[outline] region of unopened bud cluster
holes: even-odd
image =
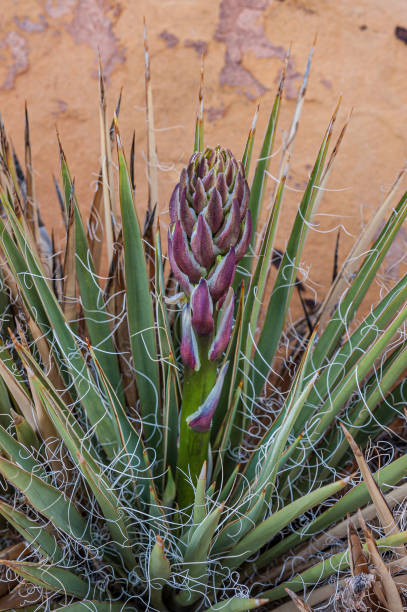
[[[181,171],[180,181],[176,186],[170,200],[170,219],[168,254],[173,273],[188,299],[183,312],[183,335],[181,347],[181,354],[185,364],[196,371],[200,367],[196,336],[214,336],[209,351],[209,359],[214,361],[223,353],[230,339],[233,321],[234,297],[232,287],[237,263],[245,255],[250,242],[252,231],[251,215],[248,209],[249,191],[242,164],[235,159],[230,151],[219,146],[214,149],[208,148],[203,152],[193,154],[187,167]]]

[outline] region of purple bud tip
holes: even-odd
[[[179,220],[178,220],[173,228],[171,237],[173,253],[174,258],[181,271],[187,275],[191,282],[198,283],[202,275],[200,266],[196,261],[189,247],[186,235]]]
[[[200,214],[194,231],[191,238],[191,246],[195,259],[203,266],[207,269],[211,267],[215,256],[212,234],[209,226],[203,214]]]
[[[199,354],[196,337],[191,324],[191,318],[190,307],[187,303],[183,308],[182,317],[182,338],[180,350],[182,359],[185,365],[192,370],[198,371],[200,368]]]
[[[208,285],[205,279],[201,279],[200,283],[193,291],[191,296],[192,316],[192,325],[196,333],[201,336],[210,335],[214,328],[214,322],[212,314],[213,310],[212,300],[209,293]]]
[[[227,347],[231,337],[234,311],[234,293],[232,288],[230,287],[223,304],[219,312],[216,334],[209,351],[209,357],[211,361],[214,361],[220,357]]]
[[[191,292],[192,288],[187,275],[183,273],[177,264],[174,257],[173,252],[171,235],[170,234],[171,232],[169,230],[168,245],[168,256],[171,268],[175,278],[186,295],[189,296]]]
[[[210,278],[208,279],[209,289],[212,297],[215,303],[225,294],[233,282],[236,264],[235,257],[235,252],[233,247],[231,247],[227,255],[221,259]]]
[[[219,373],[215,384],[204,402],[198,409],[198,410],[187,418],[187,423],[194,431],[202,433],[210,431],[212,419],[218,406],[225,377],[229,366],[229,362],[226,362],[222,367]]]
[[[239,262],[247,252],[250,242],[252,234],[252,219],[250,210],[247,210],[245,219],[243,232],[240,240],[237,245],[235,254],[236,258],[236,262]]]

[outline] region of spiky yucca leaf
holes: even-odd
[[[350,564],[346,540],[335,555],[318,535],[373,501],[383,525],[376,538],[366,535],[371,554],[380,570],[389,602],[401,600],[382,565],[379,551],[396,546],[399,556],[407,540],[406,533],[383,505],[386,497],[407,475],[407,457],[395,451],[383,461],[372,460],[372,476],[359,449],[357,457],[365,482],[359,482],[340,423],[344,420],[353,437],[352,448],[368,446],[368,431],[378,436],[399,413],[398,406],[404,399],[406,349],[403,328],[407,314],[407,277],[403,277],[357,325],[354,321],[366,293],[407,214],[407,193],[384,220],[383,214],[396,190],[392,189],[381,211],[382,228],[376,238],[371,224],[364,245],[374,242],[364,256],[354,247],[325,303],[305,313],[307,327],[286,324],[295,289],[304,294],[298,270],[309,228],[344,133],[343,127],[330,154],[338,108],[333,114],[322,141],[284,253],[275,244],[296,133],[311,65],[309,60],[277,174],[278,182],[264,229],[259,226],[284,88],[283,72],[252,181],[248,180],[255,132],[254,119],[240,164],[228,150],[204,148],[203,84],[201,80],[193,159],[180,179],[189,187],[172,201],[172,221],[177,227],[177,241],[170,231],[170,261],[174,276],[166,269],[161,227],[153,217],[158,198],[157,163],[148,44],[145,40],[149,199],[144,230],[134,186],[134,145],[128,167],[116,117],[109,132],[103,77],[99,75],[102,167],[87,230],[81,214],[67,159],[59,142],[62,189],[57,186],[66,232],[61,258],[39,222],[28,121],[26,113],[25,174],[12,154],[4,126],[0,123],[0,305],[0,456],[1,492],[0,609],[30,607],[34,610],[153,610],[175,612],[202,609],[236,612],[264,606],[274,610],[289,588],[296,606],[308,606],[292,592],[318,584]],[[244,240],[250,244],[249,219],[253,219],[252,247],[241,260],[218,294],[212,292],[223,261]],[[295,560],[302,546],[315,538],[314,558],[305,559],[297,572],[284,564],[288,554]],[[288,368],[269,378],[290,333],[296,341],[286,346]],[[187,361],[197,333],[201,360]],[[274,286],[270,282],[272,264],[279,268]],[[347,291],[337,293],[350,269]],[[180,334],[181,310],[185,320]]]

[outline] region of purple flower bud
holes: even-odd
[[[240,204],[238,200],[234,199],[232,203],[231,209],[227,217],[224,225],[220,232],[215,239],[216,246],[224,253],[230,246],[235,245],[239,237],[241,229]]]
[[[196,215],[194,211],[188,204],[186,197],[186,188],[184,188],[179,199],[179,218],[184,229],[188,237],[191,237],[196,220]]]
[[[179,197],[180,183],[178,183],[174,189],[171,196],[169,206],[169,210],[170,218],[172,223],[175,223],[178,218],[179,212]]]
[[[215,182],[215,170],[213,169],[204,177],[203,181],[203,185],[206,192],[207,192],[214,186]]]
[[[231,157],[228,162],[228,163],[225,174],[227,186],[230,188],[233,182],[233,180],[235,172],[236,167],[233,159]]]
[[[192,290],[192,287],[189,281],[188,276],[181,271],[176,262],[174,258],[172,244],[172,240],[169,235],[168,242],[168,256],[173,274],[186,295],[189,296]]]
[[[202,278],[207,280],[211,297],[219,307],[233,281],[236,263],[243,257],[249,245],[252,232],[251,218],[247,213],[249,195],[249,188],[245,179],[243,165],[235,159],[230,151],[219,146],[212,149],[208,148],[203,152],[194,153],[191,157],[187,168],[181,173],[180,182],[174,190],[170,203],[172,254],[170,258],[171,266],[174,261],[177,268],[174,273],[184,288],[186,284],[185,279],[181,274],[186,275],[189,284],[197,285]]]
[[[196,283],[200,280],[202,273],[200,266],[196,261],[189,247],[186,235],[181,225],[180,221],[177,221],[174,226],[170,237],[172,241],[173,255],[178,266],[188,277],[191,282]]]
[[[195,193],[193,197],[193,207],[196,213],[199,214],[207,204],[207,201],[205,189],[200,178],[198,178],[196,182],[195,189]]]
[[[223,304],[219,312],[216,334],[209,351],[209,357],[212,362],[219,358],[226,348],[230,340],[232,329],[234,306],[234,294],[233,290],[230,286]]]
[[[192,316],[192,325],[196,333],[201,336],[210,335],[214,328],[214,322],[212,314],[213,312],[213,304],[210,296],[207,282],[205,279],[201,279],[200,283],[193,291],[191,296]]]
[[[236,263],[240,261],[247,251],[249,246],[252,234],[252,221],[251,214],[250,210],[247,210],[246,215],[242,237],[237,245],[235,254],[236,258]]]
[[[221,259],[208,281],[210,293],[214,301],[217,302],[226,292],[233,282],[236,264],[235,259],[235,252],[234,247],[231,247],[227,255]]]
[[[213,234],[218,231],[222,223],[224,217],[222,207],[222,200],[220,194],[216,188],[212,190],[210,197],[209,203],[205,212],[205,215],[211,230]]]
[[[198,371],[200,368],[199,354],[196,337],[191,324],[191,318],[190,305],[186,304],[183,308],[182,315],[182,337],[180,351],[182,359],[185,365],[192,370]]]
[[[196,260],[203,266],[206,268],[210,268],[212,266],[215,255],[213,240],[211,230],[203,214],[200,214],[194,231],[191,238],[191,248]]]
[[[225,174],[223,172],[217,175],[216,188],[220,195],[222,200],[222,204],[225,205],[228,198],[228,190],[226,182]]]
[[[197,170],[198,171],[198,175],[201,179],[206,176],[209,170],[209,168],[207,160],[205,157],[202,157],[200,161],[199,166]]]
[[[203,433],[210,430],[212,420],[218,405],[224,381],[229,364],[229,362],[226,362],[221,369],[218,375],[215,385],[202,405],[198,409],[198,410],[188,417],[187,420],[188,425],[195,431]]]

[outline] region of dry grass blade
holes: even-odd
[[[27,551],[27,546],[25,542],[19,542],[19,543],[8,546],[0,551],[0,560],[15,560],[23,557]],[[7,600],[3,605],[3,596],[5,600],[9,595],[10,590],[17,584],[17,580],[11,578],[7,581],[3,579],[0,582],[0,610],[11,610],[13,606],[9,606]]]
[[[102,261],[104,228],[103,221],[103,172],[101,167],[98,176],[96,190],[93,199],[90,212],[88,226],[88,235],[87,235],[89,247],[95,267],[96,273],[100,273],[100,268]],[[109,144],[111,153],[114,143],[114,121],[112,121],[109,134]],[[115,111],[115,117],[119,117],[122,92],[120,92]]]
[[[32,585],[22,581],[15,586],[9,593],[0,598],[0,611],[4,611],[17,610],[22,608],[27,609],[27,607],[38,603],[44,599],[44,595],[37,590],[33,589]]]
[[[386,535],[393,535],[400,532],[392,513],[388,505],[384,496],[375,482],[362,452],[355,442],[351,435],[341,423],[341,427],[355,457],[364,481],[367,487],[381,524]],[[399,546],[394,550],[399,556],[404,556],[406,552],[405,546]]]
[[[356,576],[362,573],[366,574],[369,572],[367,559],[363,550],[363,547],[358,533],[351,520],[348,525],[348,543],[350,554],[350,567],[352,576]]]
[[[100,128],[101,148],[102,170],[103,202],[103,212],[104,234],[106,241],[108,263],[109,267],[113,257],[114,230],[112,219],[112,211],[115,216],[114,185],[112,169],[111,154],[111,148],[106,118],[106,103],[104,83],[101,64],[99,59],[99,93],[100,99],[99,108]]]
[[[147,166],[148,190],[148,212],[151,213],[158,203],[158,161],[156,144],[154,126],[154,115],[151,80],[150,60],[148,44],[146,23],[144,18],[144,45],[145,67],[145,82],[146,104],[147,141]]]
[[[312,612],[312,609],[297,595],[292,591],[287,588],[285,589],[288,594],[293,602],[296,608],[302,612]]]
[[[387,609],[391,612],[403,612],[403,606],[398,589],[393,579],[380,554],[375,541],[363,518],[359,512],[359,521],[364,533],[370,557],[370,561],[374,566],[377,574],[380,579],[383,589],[387,604]],[[375,591],[377,593],[376,588]]]
[[[405,167],[399,174],[386,197],[357,239],[334,282],[331,286],[320,310],[320,323],[322,332],[328,322],[332,312],[343,294],[349,286],[349,281],[359,266],[360,258],[369,248],[372,241],[377,232],[381,229],[386,213],[389,208],[406,173],[407,169]]]

